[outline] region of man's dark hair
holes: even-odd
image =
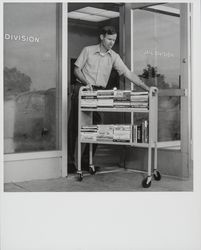
[[[105,27],[101,28],[100,32],[100,36],[101,34],[105,36],[106,34],[110,35],[117,34],[117,33],[114,27],[112,26],[103,26]]]

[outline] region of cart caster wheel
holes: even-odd
[[[78,176],[77,180],[81,182],[83,179],[83,174],[78,174]]]
[[[149,188],[151,185],[151,180],[150,177],[146,177],[142,182],[142,186],[145,188]],[[149,178],[150,180],[150,181],[148,180]]]
[[[93,169],[95,168],[89,167],[89,172],[91,175],[95,175],[96,171]]]
[[[155,180],[157,181],[161,180],[161,176],[160,172],[156,170],[157,171],[154,171],[153,175]]]

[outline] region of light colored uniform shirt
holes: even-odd
[[[96,45],[94,45],[85,47],[82,51],[75,63],[76,66],[80,68],[87,81],[92,85],[100,86],[105,87],[107,85],[112,68],[116,69],[119,75],[125,75],[128,70],[129,72],[129,70],[120,57],[117,53],[112,50],[107,51],[107,53],[103,55],[100,52],[100,44]]]

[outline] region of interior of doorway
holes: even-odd
[[[121,4],[117,3],[69,3],[68,6],[68,118],[70,113],[71,107],[71,96],[73,91],[74,85],[76,79],[74,75],[74,63],[76,59],[79,55],[82,49],[86,46],[94,45],[99,43],[99,36],[98,36],[100,29],[105,26],[113,26],[117,32],[117,39],[113,48],[114,51],[121,55],[120,50],[121,44],[121,38],[119,38],[120,20],[120,12]],[[117,72],[114,70],[112,70],[107,86],[108,89],[115,87],[119,88],[120,83],[120,79]],[[122,118],[122,114],[106,114],[105,112],[103,119],[105,123],[109,124],[118,123]],[[107,150],[103,150],[109,155],[115,155],[111,149],[111,147],[107,147]],[[97,148],[101,150],[100,144]],[[88,17],[85,13],[89,12]],[[103,20],[97,20],[101,18]],[[98,152],[95,153],[98,154]]]
[[[121,40],[119,35],[120,23],[120,10],[121,4],[117,3],[69,3],[68,6],[68,69],[68,117],[70,112],[71,106],[71,95],[73,90],[75,79],[76,79],[73,72],[74,70],[74,63],[76,59],[79,55],[82,49],[86,46],[94,45],[99,43],[99,39],[98,35],[100,28],[107,25],[114,26],[118,34],[113,50],[121,55],[120,50],[121,44]],[[94,13],[102,11],[106,17],[106,20],[100,21],[96,21],[95,16],[97,15],[93,14],[94,21],[86,20],[86,18],[83,21],[82,16],[77,17],[77,13],[75,19],[71,14],[76,12],[80,13],[88,11],[88,10]],[[119,88],[121,78],[119,78],[118,73],[114,70],[112,70],[108,83],[107,88],[111,89],[115,87]],[[121,119],[120,113],[117,118],[117,116],[105,114],[104,116],[104,120],[109,123],[109,122],[113,123]],[[100,12],[97,16],[101,16]]]

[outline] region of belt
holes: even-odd
[[[95,90],[103,90],[106,88],[100,85],[91,85],[94,91]],[[83,85],[81,86],[86,86],[86,85],[82,83],[82,82],[77,79],[76,78],[76,83]]]
[[[104,90],[105,88],[106,87],[96,85],[92,85],[93,90]]]

